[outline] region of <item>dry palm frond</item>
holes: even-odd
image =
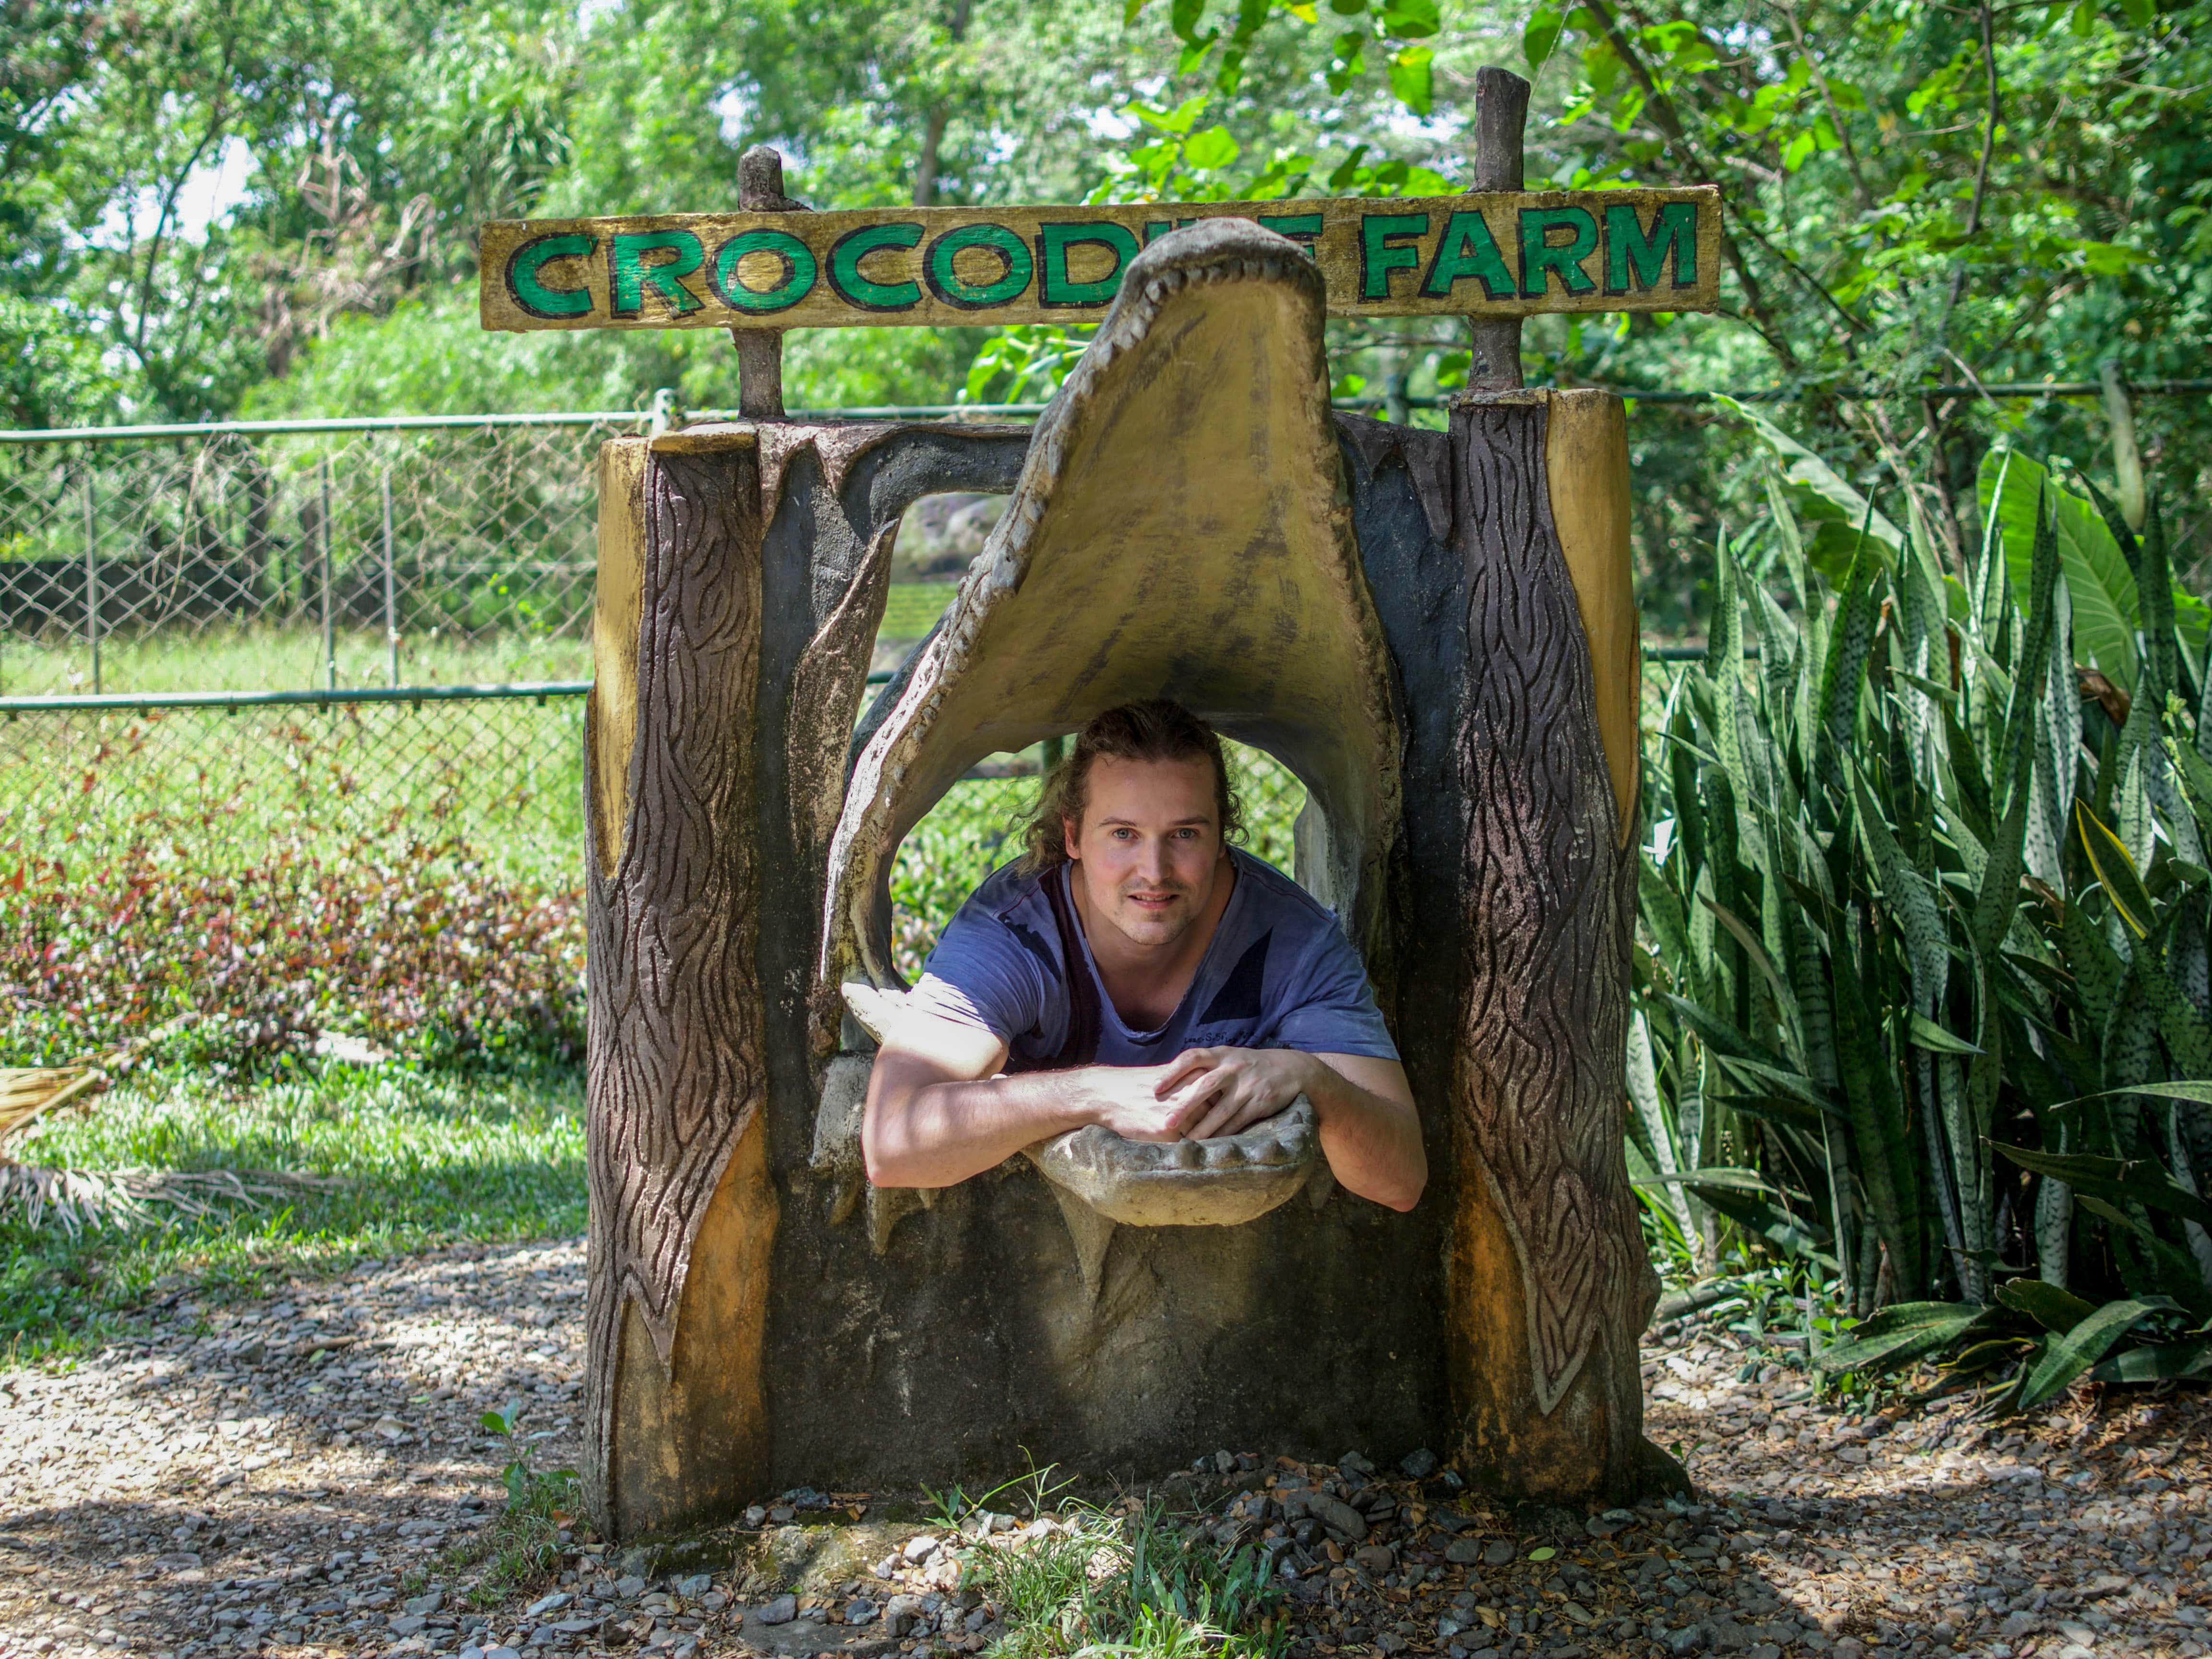
[[[109,1082],[108,1069],[125,1064],[143,1050],[192,1023],[198,1016],[188,1012],[98,1058],[56,1067],[0,1067],[0,1149],[51,1111],[105,1090]],[[11,1164],[3,1149],[0,1151],[0,1166]]]
[[[273,1171],[174,1171],[143,1170],[78,1170],[0,1163],[0,1215],[20,1205],[27,1222],[36,1228],[50,1218],[74,1239],[84,1228],[155,1220],[154,1210],[167,1210],[175,1219],[204,1218],[225,1204],[263,1208],[266,1200],[285,1199],[306,1191],[328,1191],[344,1184],[337,1178]]]
[[[106,1087],[106,1073],[94,1065],[81,1064],[58,1067],[35,1068],[0,1068],[0,1146],[28,1127],[46,1112]]]

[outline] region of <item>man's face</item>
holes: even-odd
[[[1171,945],[1206,913],[1224,860],[1212,766],[1204,757],[1173,761],[1130,761],[1102,756],[1092,761],[1088,777],[1088,800],[1081,824],[1063,821],[1066,850],[1093,916],[1103,918],[1133,942],[1147,946]]]

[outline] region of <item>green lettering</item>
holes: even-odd
[[[908,311],[921,301],[921,286],[912,280],[883,284],[863,276],[859,267],[866,256],[880,249],[912,249],[920,244],[923,227],[913,222],[899,222],[864,227],[847,234],[832,246],[830,258],[830,277],[832,287],[846,302],[860,309],[876,312]]]
[[[1519,219],[1522,261],[1521,295],[1525,298],[1542,298],[1547,292],[1549,274],[1557,271],[1566,294],[1577,295],[1594,291],[1597,283],[1581,269],[1581,263],[1597,249],[1598,230],[1595,216],[1579,206],[1551,209],[1522,209]],[[1550,233],[1557,228],[1571,232],[1571,240],[1554,246],[1549,240]]]
[[[1607,293],[1615,295],[1657,286],[1669,254],[1673,261],[1673,286],[1678,289],[1694,287],[1698,281],[1697,246],[1698,207],[1694,202],[1664,204],[1656,213],[1650,234],[1644,233],[1633,203],[1608,205],[1605,211]]]
[[[1262,228],[1301,244],[1310,258],[1313,255],[1316,243],[1323,230],[1323,216],[1319,211],[1292,215],[1260,215],[1257,220]]]
[[[548,319],[587,316],[592,309],[592,301],[588,288],[552,289],[544,284],[541,273],[544,265],[556,259],[585,258],[595,251],[596,239],[580,233],[542,235],[520,246],[509,258],[506,275],[507,291],[517,305],[530,315]]]
[[[1013,231],[996,223],[981,222],[957,228],[939,237],[930,247],[925,259],[925,275],[933,291],[945,302],[964,309],[979,309],[1011,304],[1028,289],[1034,274],[1034,261],[1028,243]],[[1003,266],[999,276],[987,283],[973,283],[959,276],[955,267],[955,256],[968,248],[980,248],[998,258]]]
[[[698,271],[704,262],[704,251],[697,235],[686,230],[616,234],[610,241],[610,295],[612,314],[618,318],[635,318],[643,313],[643,289],[650,285],[671,310],[679,316],[702,308],[703,302],[683,286],[679,279]],[[647,266],[647,256],[660,252],[672,257]]]
[[[1425,297],[1451,298],[1456,282],[1471,277],[1480,280],[1486,298],[1494,301],[1515,298],[1516,287],[1484,215],[1474,210],[1452,212],[1419,292]]]
[[[1039,225],[1038,253],[1041,268],[1040,301],[1044,307],[1103,307],[1113,299],[1125,269],[1139,251],[1136,236],[1125,227],[1109,221],[1048,222]],[[1104,276],[1088,282],[1074,282],[1068,274],[1068,250],[1085,244],[1106,246],[1114,253],[1115,264]]]
[[[818,260],[811,248],[795,234],[778,229],[755,229],[732,237],[717,252],[709,272],[709,283],[717,296],[729,307],[753,314],[772,313],[789,308],[811,293],[819,274]],[[772,254],[781,261],[781,274],[776,282],[765,289],[750,289],[738,278],[738,265],[746,256],[757,253]]]
[[[1425,237],[1431,222],[1428,214],[1408,215],[1365,214],[1361,218],[1361,299],[1368,302],[1390,299],[1390,275],[1397,270],[1419,270],[1420,260],[1418,246],[1399,245],[1403,239]]]

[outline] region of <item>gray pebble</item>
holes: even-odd
[[[760,1623],[769,1626],[777,1626],[791,1622],[797,1614],[796,1597],[791,1595],[784,1595],[773,1599],[760,1609],[757,1617]]]
[[[1511,1563],[1515,1558],[1515,1550],[1510,1543],[1500,1540],[1492,1541],[1484,1551],[1482,1559],[1485,1565],[1501,1566]]]

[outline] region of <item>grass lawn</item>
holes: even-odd
[[[204,1218],[170,1218],[157,1206],[150,1222],[112,1225],[71,1236],[52,1219],[33,1229],[16,1207],[0,1217],[0,1342],[9,1364],[61,1355],[107,1334],[119,1315],[153,1291],[192,1286],[212,1295],[250,1294],[290,1273],[335,1271],[365,1257],[398,1255],[447,1243],[576,1235],[585,1227],[582,1074],[558,1066],[477,1079],[330,1063],[295,1079],[240,1088],[215,1086],[201,1073],[182,1069],[133,1079],[9,1148],[19,1162],[83,1170],[273,1170],[334,1178],[337,1183],[251,1206],[222,1203]]]

